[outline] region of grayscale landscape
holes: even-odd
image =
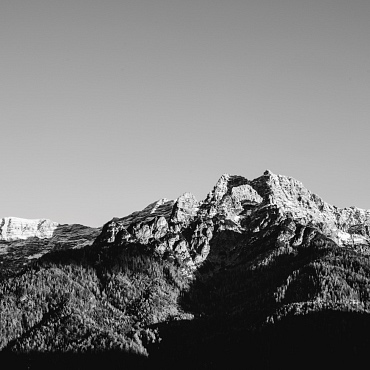
[[[0,339],[0,354],[17,365],[36,369],[44,366],[78,368],[108,361],[112,368],[124,368],[128,366],[174,368],[236,366],[242,361],[253,367],[294,367],[302,364],[339,365],[360,364],[367,356],[370,315],[370,211],[354,207],[340,208],[330,205],[293,178],[274,174],[268,170],[252,181],[242,176],[223,174],[204,200],[198,202],[191,193],[185,193],[175,200],[159,199],[142,210],[121,218],[114,218],[98,229],[75,225],[59,225],[47,220],[3,219],[1,224]]]
[[[367,365],[370,345],[370,172],[367,167],[370,156],[370,0],[0,0],[0,367],[16,369],[226,369],[353,368]]]

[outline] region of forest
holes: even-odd
[[[46,366],[82,368],[88,364],[109,363],[110,368],[145,366],[179,367],[214,368],[224,363],[230,366],[244,360],[247,365],[267,368],[279,365],[293,367],[303,362],[314,364],[320,354],[321,364],[352,364],[362,360],[370,339],[363,335],[369,329],[370,291],[370,264],[367,256],[350,247],[340,247],[328,237],[319,234],[307,245],[283,245],[278,248],[263,241],[255,244],[253,251],[249,251],[236,263],[228,264],[206,261],[192,278],[182,273],[182,262],[170,255],[161,258],[153,255],[147,246],[136,244],[122,247],[101,248],[97,245],[77,250],[60,250],[46,255],[22,271],[0,280],[0,356],[12,359],[18,367],[38,368]]]

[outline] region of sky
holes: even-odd
[[[365,0],[24,0],[0,0],[0,217],[46,218],[62,223],[77,223],[98,227],[115,217],[122,217],[163,197],[174,199],[186,192],[192,192],[198,200],[204,199],[223,173],[236,174],[253,180],[268,169],[274,173],[294,177],[329,203],[341,207],[370,208],[369,136],[370,132],[370,1]]]

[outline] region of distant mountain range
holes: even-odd
[[[58,250],[82,248],[92,244],[101,231],[99,228],[92,228],[76,224],[72,225],[61,224],[45,219],[36,219],[32,220],[13,217],[0,218],[0,277],[10,276],[22,270],[32,262],[38,259],[49,252]]]
[[[161,199],[123,218],[114,218],[98,229],[79,225],[63,225],[47,220],[29,220],[11,217],[0,219],[0,355],[12,359],[14,366],[27,368],[59,367],[85,368],[87,364],[99,364],[113,368],[159,366],[166,368],[213,368],[242,366],[256,368],[311,366],[355,365],[366,359],[369,346],[370,312],[370,211],[357,208],[338,208],[328,204],[293,178],[274,174],[267,170],[262,176],[251,181],[241,176],[223,175],[203,201],[197,201],[191,193],[186,193],[175,200]]]

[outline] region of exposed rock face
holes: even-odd
[[[191,247],[182,232],[188,228],[198,214],[199,204],[191,193],[185,193],[175,201],[162,199],[149,205],[141,211],[135,212],[128,216],[120,219],[115,218],[104,226],[101,234],[96,241],[100,244],[116,244],[120,245],[135,244],[150,245],[158,255],[162,255],[166,252],[170,252],[193,268],[194,264],[190,256]]]
[[[26,219],[14,217],[5,217],[0,220],[0,240],[9,241],[23,239],[27,239],[31,237],[36,237],[41,239],[46,238],[51,238],[55,229],[57,228],[59,224],[55,222],[51,221],[47,219]]]
[[[120,245],[138,244],[152,248],[154,252],[166,258],[169,256],[182,262],[188,271],[192,271],[207,258],[211,261],[220,261],[225,254],[229,259],[248,252],[259,240],[270,238],[277,248],[304,245],[308,244],[312,238],[324,235],[340,245],[360,244],[366,246],[370,243],[369,233],[370,211],[356,208],[348,208],[340,209],[325,202],[318,196],[305,188],[302,183],[290,177],[276,175],[267,170],[262,176],[251,181],[241,176],[222,175],[213,189],[202,202],[198,202],[192,194],[186,193],[173,201],[163,199],[151,204],[141,211],[119,219],[114,219],[106,224],[97,241],[98,243]]]
[[[274,205],[278,208],[280,213],[287,215],[303,224],[317,227],[325,234],[335,239],[337,243],[342,244],[347,242],[350,234],[346,232],[357,225],[363,225],[365,229],[370,222],[370,210],[366,210],[353,207],[340,209],[325,202],[318,196],[305,188],[302,183],[292,178],[284,176],[272,174],[270,171],[266,171],[264,176],[252,181],[251,185],[263,192],[266,204]]]

